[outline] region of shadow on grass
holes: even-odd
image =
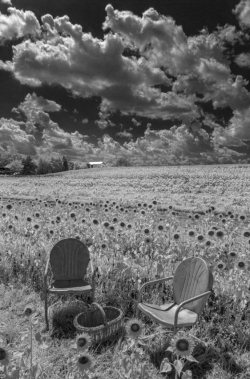
[[[199,362],[186,362],[184,371],[188,369],[192,371],[193,379],[201,379],[206,377],[207,373],[212,371],[215,363],[219,364],[222,369],[227,372],[231,374],[232,376],[243,372],[245,370],[238,365],[233,357],[230,353],[220,352],[216,347],[210,346],[204,347],[206,346],[200,343],[195,346],[192,356]],[[153,345],[149,348],[148,352],[152,364],[159,370],[161,363],[164,358],[168,358],[171,362],[171,352],[165,350],[171,345],[169,341],[164,342],[166,343]],[[168,374],[164,374],[165,377],[173,379],[175,378],[174,370]]]
[[[85,311],[89,308],[83,301],[77,300],[72,301],[61,302],[51,307],[50,316],[50,338],[59,340],[66,339],[75,339],[78,334],[76,329],[73,323],[74,318],[80,313]],[[93,342],[91,346],[91,350],[98,354],[102,354],[105,350],[109,349],[114,348],[118,341],[124,338],[126,333],[125,329],[122,325],[117,332],[113,333],[103,340],[97,342]]]

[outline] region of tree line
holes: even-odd
[[[57,153],[46,155],[40,155],[34,159],[30,156],[24,156],[20,154],[0,153],[0,170],[2,168],[9,169],[9,172],[24,175],[40,175],[59,172],[66,171],[78,168],[73,162],[68,161],[67,156],[62,156]]]

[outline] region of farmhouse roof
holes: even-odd
[[[105,162],[89,162],[89,164],[92,164],[90,165],[95,164],[103,164]]]

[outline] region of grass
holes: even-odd
[[[93,266],[98,268],[96,283],[96,302],[120,308],[125,314],[125,322],[134,317],[134,301],[138,286],[153,278],[172,275],[179,262],[187,256],[198,255],[206,257],[213,269],[214,281],[214,290],[201,317],[191,332],[204,342],[197,344],[193,353],[198,363],[192,362],[189,367],[195,379],[229,378],[244,379],[250,378],[250,361],[249,252],[250,233],[249,228],[250,214],[248,208],[242,205],[238,208],[232,205],[230,193],[245,180],[246,170],[238,173],[232,168],[224,169],[224,176],[229,179],[232,186],[225,195],[231,201],[217,209],[214,203],[195,204],[195,212],[182,212],[192,202],[185,204],[178,201],[161,202],[151,197],[151,201],[146,201],[152,193],[152,178],[147,179],[148,169],[143,172],[149,188],[146,196],[132,201],[127,198],[120,200],[111,197],[106,201],[93,197],[87,204],[83,199],[76,204],[59,197],[63,183],[51,180],[51,187],[55,193],[52,204],[44,198],[33,180],[29,182],[31,194],[37,193],[37,200],[2,200],[0,215],[0,260],[0,305],[1,335],[13,355],[13,361],[19,362],[21,353],[29,349],[29,322],[23,314],[24,307],[31,305],[36,313],[33,335],[34,361],[42,367],[44,376],[54,379],[67,377],[68,359],[76,357],[72,346],[77,335],[71,321],[84,305],[83,301],[90,301],[79,296],[75,300],[64,295],[51,314],[51,327],[49,333],[41,332],[44,326],[43,276],[48,253],[59,239],[70,237],[79,238],[88,246]],[[123,327],[118,334],[104,343],[92,346],[90,351],[95,361],[93,378],[120,378],[122,359],[131,357],[131,349],[123,353],[129,342]],[[141,319],[145,326],[144,336],[153,336],[141,348],[140,362],[146,362],[150,378],[155,379],[165,377],[160,372],[161,361],[169,355],[166,350],[170,342],[163,330],[141,314]],[[135,178],[135,170],[125,170],[120,174],[116,171],[102,171],[99,190],[104,193],[111,180],[117,183],[117,188],[122,191],[121,187]],[[172,298],[172,285],[158,285],[151,291],[145,293],[145,301],[163,303]],[[14,185],[8,189],[8,196],[18,197],[27,185],[22,178],[12,178],[18,181],[17,194],[13,192]],[[175,179],[180,184],[185,171],[177,169],[176,176],[168,186],[168,193],[177,189],[172,184]],[[43,350],[34,336],[40,331],[49,346]],[[77,173],[70,174],[72,188],[81,184],[82,176],[77,179]],[[213,184],[215,192],[220,193],[221,184],[215,178]],[[41,178],[40,187],[48,186],[47,179]],[[97,171],[89,174],[88,182],[97,176]],[[190,169],[194,179],[193,188],[196,184],[195,171]],[[56,296],[50,296],[50,304],[57,301]],[[182,199],[187,195],[184,191],[178,198]],[[65,192],[70,182],[65,181]],[[133,190],[141,191],[135,184]],[[89,268],[87,275],[89,280],[91,272]],[[236,196],[240,198],[243,193],[239,192]],[[222,237],[216,232],[222,231]],[[194,230],[194,236],[189,235]]]

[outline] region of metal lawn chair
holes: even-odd
[[[174,276],[164,278],[151,281],[142,285],[139,291],[136,312],[136,317],[138,317],[140,311],[156,322],[162,325],[168,329],[175,335],[180,328],[192,326],[196,323],[205,306],[211,292],[213,284],[213,276],[210,268],[205,260],[199,257],[193,257],[183,260],[176,269]],[[145,287],[148,286],[166,281],[172,279],[173,279],[173,302],[160,305],[150,304],[141,302],[142,294]]]
[[[90,259],[89,250],[82,242],[74,238],[67,238],[60,241],[54,245],[50,253],[46,266],[44,278],[45,317],[46,329],[49,330],[48,309],[48,296],[49,294],[61,296],[67,294],[91,294],[92,300],[94,302],[95,282],[95,276],[96,270],[93,269],[91,264],[92,272],[92,281],[91,285],[84,279]],[[51,267],[52,275],[52,282],[50,287],[47,282],[47,278],[49,266]]]

